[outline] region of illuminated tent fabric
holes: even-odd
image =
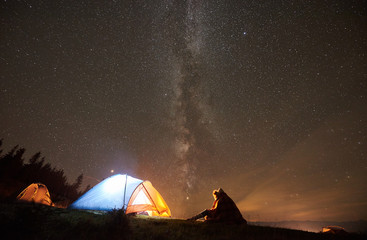
[[[323,227],[322,231],[323,233],[338,234],[343,234],[347,233],[344,228],[337,226],[326,226],[328,227]]]
[[[82,209],[110,211],[114,209],[118,209],[122,208],[126,209],[128,203],[131,195],[137,186],[143,182],[142,180],[138,179],[125,175],[118,174],[110,177],[104,180],[95,186],[83,195],[77,200],[71,204],[70,208]]]
[[[52,206],[54,205],[51,200],[51,198],[49,192],[47,188],[44,184],[38,183],[33,183],[23,190],[17,197],[17,201],[32,202],[47,205]]]
[[[170,210],[162,197],[149,181],[145,181],[126,175],[117,174],[106,179],[101,182],[88,191],[72,204],[68,207],[71,208],[78,209],[110,211],[114,209],[125,209],[127,214],[147,214],[151,216],[171,217]]]
[[[170,217],[171,215],[170,210],[167,205],[163,198],[160,194],[152,185],[150,181],[145,181],[139,185],[134,192],[131,197],[128,205],[126,210],[126,214],[133,213],[146,212],[151,216],[155,216]]]

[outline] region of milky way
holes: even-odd
[[[177,175],[179,182],[183,182],[184,186],[183,190],[186,192],[187,198],[190,196],[197,173],[197,162],[198,140],[197,135],[204,129],[201,125],[202,117],[202,112],[201,107],[204,103],[203,102],[202,84],[203,80],[200,75],[200,52],[201,44],[200,29],[201,25],[199,17],[201,13],[199,8],[201,3],[189,1],[187,4],[187,11],[185,21],[186,32],[185,39],[186,48],[178,50],[179,54],[177,57],[176,69],[177,75],[173,80],[174,84],[175,100],[173,103],[174,112],[173,127],[177,134],[175,144],[177,159],[174,163],[182,173]]]

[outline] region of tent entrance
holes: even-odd
[[[170,211],[167,205],[159,193],[152,185],[149,181],[145,181],[137,187],[131,197],[128,206],[126,210],[126,214],[133,213],[138,213],[147,215],[152,216],[158,216],[169,217],[171,216]]]

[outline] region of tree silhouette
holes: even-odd
[[[6,155],[1,157],[0,160],[0,178],[11,178],[16,176],[22,168],[24,160],[23,157],[25,150],[24,148],[19,148],[18,144],[17,146],[16,146],[12,149]]]
[[[3,199],[10,196],[1,196],[1,193],[6,192],[11,192],[18,193],[23,189],[32,183],[42,183],[47,186],[51,194],[53,201],[68,199],[69,202],[76,200],[81,194],[79,190],[83,181],[83,174],[79,175],[74,184],[69,184],[65,175],[64,170],[53,167],[50,163],[46,163],[45,158],[41,156],[41,152],[35,153],[25,164],[24,156],[25,148],[20,148],[18,145],[12,148],[9,152],[4,155],[1,155],[3,151],[2,149],[3,139],[0,139],[0,181],[13,184],[3,184],[2,188],[8,188],[8,191],[0,191],[0,197]],[[22,186],[22,189],[16,188],[17,185]]]
[[[80,185],[81,186],[83,179],[83,174],[82,174],[78,176],[75,183],[74,182],[73,186],[75,189],[79,189]]]

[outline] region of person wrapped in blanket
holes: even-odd
[[[219,188],[218,190],[213,190],[213,196],[215,200],[211,209],[207,209],[200,213],[186,220],[194,221],[201,218],[205,218],[205,222],[221,222],[237,224],[247,224],[247,221],[243,218],[241,213],[234,202],[223,190],[224,189]]]

